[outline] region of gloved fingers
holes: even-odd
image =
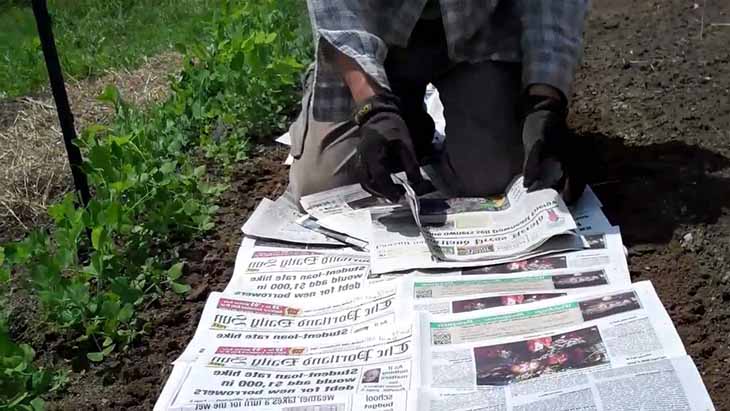
[[[405,143],[401,142],[398,142],[393,145],[394,150],[393,154],[397,156],[397,159],[404,170],[410,184],[416,193],[416,194],[420,195],[422,194],[418,192],[430,188],[423,182],[427,182],[423,177],[420,171],[420,167],[413,148]]]
[[[413,150],[408,146],[399,142],[395,147],[395,155],[397,155],[398,159],[406,174],[409,184],[417,196],[424,195],[435,191],[435,188],[431,182],[423,177],[420,171],[420,166]]]
[[[404,192],[403,188],[395,184],[390,177],[390,171],[388,167],[386,147],[384,141],[376,141],[375,139],[367,141],[359,147],[357,155],[359,160],[358,174],[360,182],[364,189],[375,196],[387,198],[392,201],[397,201]]]
[[[526,154],[523,170],[523,183],[524,187],[531,191],[538,189],[541,184],[540,179],[541,175],[541,162],[543,141],[536,141]]]
[[[567,205],[572,205],[576,203],[581,197],[587,185],[584,179],[568,176],[566,180],[564,188],[562,194],[564,200]]]
[[[567,205],[571,205],[580,199],[587,185],[588,178],[587,176],[588,166],[582,155],[575,153],[573,153],[568,155],[565,161],[565,166],[566,180],[563,189],[563,198]]]
[[[393,202],[397,202],[402,197],[405,192],[404,188],[398,184],[394,183],[388,170],[380,164],[377,165],[371,164],[368,171],[369,177],[363,186],[370,193],[377,196],[386,198]]]

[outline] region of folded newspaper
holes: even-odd
[[[585,248],[584,242],[575,231],[578,227],[558,192],[551,190],[542,190],[528,193],[519,177],[508,189],[506,195],[492,198],[418,199],[410,188],[405,184],[410,213],[404,212],[402,208],[371,210],[372,227],[370,248],[373,272],[377,274],[412,269],[463,267],[502,263],[522,258]]]
[[[650,282],[631,284],[620,228],[612,226],[601,210],[602,204],[590,190],[569,210],[552,189],[528,194],[517,181],[502,198],[468,199],[408,198],[398,205],[374,198],[357,184],[303,198],[304,215],[286,200],[264,200],[242,229],[246,235],[239,250],[231,280],[224,291],[210,294],[191,342],[177,358],[154,411],[231,410],[333,411],[620,410],[714,410],[703,381]]]

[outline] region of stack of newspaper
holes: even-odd
[[[301,411],[390,410],[713,410],[712,402],[666,311],[649,281],[631,284],[619,228],[611,226],[591,190],[570,210],[553,189],[527,193],[518,178],[502,197],[443,199],[438,193],[419,199],[408,188],[404,201],[395,205],[373,197],[358,186],[347,186],[301,199],[302,212],[283,197],[274,201],[264,199],[243,228],[244,236],[232,279],[224,292],[210,295],[193,339],[175,363],[155,410],[276,410]]]
[[[265,198],[243,227],[244,236],[231,281],[224,292],[210,295],[191,343],[178,358],[154,410],[414,411],[541,410],[714,410],[713,404],[666,311],[650,282],[631,283],[620,230],[608,223],[599,200],[590,189],[570,210],[553,189],[527,193],[519,178],[501,196],[493,198],[449,198],[436,170],[425,167],[424,174],[442,191],[419,198],[396,176],[407,192],[403,202],[395,204],[373,197],[356,184],[309,196],[296,205],[283,197],[273,201]],[[435,145],[443,142],[445,122],[437,90],[430,88],[425,103],[436,124]],[[278,141],[290,144],[287,134]]]

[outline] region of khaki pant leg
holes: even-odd
[[[311,98],[311,82],[306,88],[299,117],[291,127],[290,132],[292,143],[291,154],[295,158],[290,170],[290,178],[287,196],[296,202],[303,196],[357,182],[353,161],[359,139],[359,130],[353,121],[338,123],[321,122],[314,120],[312,115]]]

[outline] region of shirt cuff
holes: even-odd
[[[527,90],[531,85],[540,84],[545,84],[553,87],[560,91],[567,101],[571,98],[572,86],[574,79],[575,63],[550,53],[536,53],[530,56],[523,56],[523,63],[522,78],[523,90]]]

